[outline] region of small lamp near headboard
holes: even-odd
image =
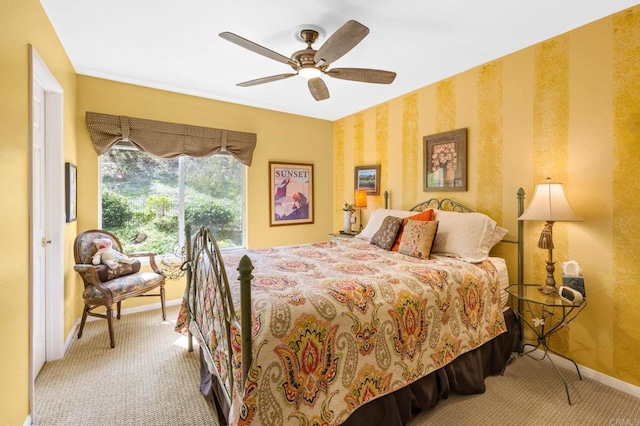
[[[546,262],[547,275],[544,286],[540,289],[546,294],[557,293],[558,289],[556,288],[554,275],[555,269],[555,264],[553,261],[553,244],[552,231],[554,222],[559,221],[582,221],[581,217],[577,215],[569,203],[565,194],[561,183],[553,183],[550,178],[546,178],[544,183],[537,185],[531,202],[527,208],[517,220],[536,220],[547,221],[540,236],[538,247],[544,249],[548,249],[548,259]]]
[[[363,228],[362,219],[362,209],[367,207],[367,190],[355,190],[354,195],[354,207],[359,209],[359,224],[360,232]]]

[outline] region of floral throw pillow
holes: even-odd
[[[397,217],[391,216],[387,216],[383,221],[379,229],[373,236],[370,241],[370,243],[376,245],[385,250],[390,250],[392,247],[401,224],[402,224],[402,219]]]
[[[402,238],[399,247],[398,252],[407,255],[418,258],[429,259],[434,240],[437,232],[438,225],[438,221],[430,221],[412,220],[410,219],[404,227]]]

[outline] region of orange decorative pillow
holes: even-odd
[[[432,221],[434,220],[434,209],[428,209],[417,214],[403,219],[402,223],[399,230],[394,243],[390,251],[398,251],[402,237],[404,228],[409,220]]]

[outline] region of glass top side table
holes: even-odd
[[[549,338],[573,321],[587,305],[586,298],[578,305],[562,298],[557,294],[546,294],[540,291],[540,284],[515,284],[510,286],[506,290],[512,299],[518,301],[516,313],[523,323],[534,332],[537,338],[537,344],[524,344],[523,348],[531,345],[531,350],[525,351],[521,355],[528,355],[540,348],[543,352],[542,358],[533,358],[540,360],[547,358],[563,382],[569,405],[572,405],[566,380],[549,355],[550,352],[569,361],[575,366],[578,376],[582,380],[578,366],[572,359],[549,348],[548,344]]]

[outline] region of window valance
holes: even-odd
[[[100,155],[106,153],[112,146],[119,142],[128,142],[137,147],[140,151],[164,158],[173,158],[183,155],[195,157],[205,157],[221,152],[226,152],[232,155],[243,164],[250,166],[257,139],[257,134],[152,120],[105,114],[87,111],[86,116],[86,123],[96,151]]]

